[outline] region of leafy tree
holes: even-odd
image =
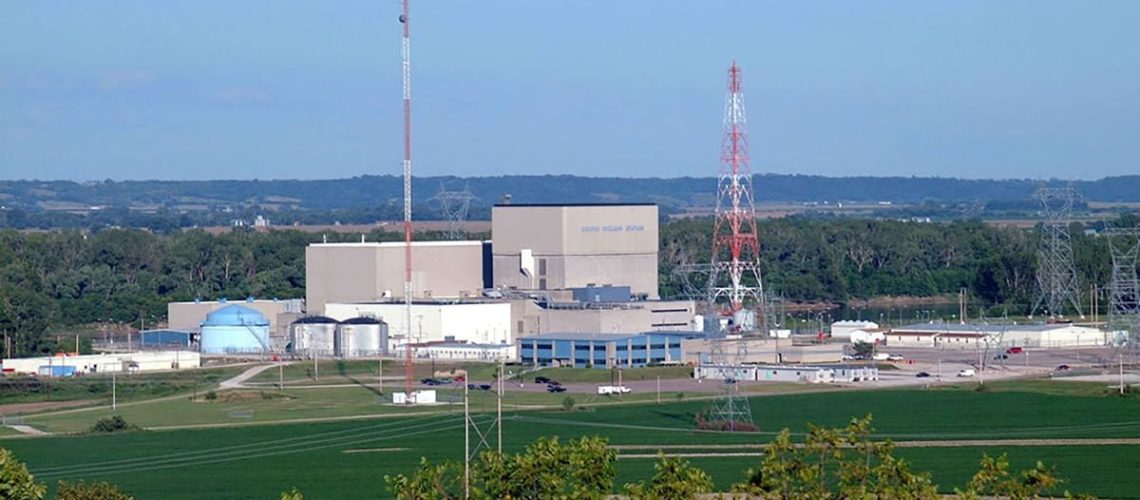
[[[294,487],[288,491],[282,492],[281,496],[281,500],[304,500],[304,496],[298,488]]]
[[[44,498],[46,491],[46,486],[41,483],[35,481],[34,477],[23,463],[17,460],[13,453],[6,449],[0,448],[0,498],[15,500],[40,500]]]
[[[968,500],[974,500],[985,497],[1001,497],[1015,499],[1038,498],[1060,486],[1061,480],[1057,478],[1054,470],[1038,461],[1034,468],[1015,474],[1010,474],[1007,456],[1003,454],[995,458],[984,454],[978,471],[968,484],[965,491],[956,491],[961,498]]]
[[[106,482],[87,483],[83,481],[72,483],[61,481],[58,484],[58,492],[56,496],[56,500],[133,500],[133,497],[124,493],[116,486]]]
[[[734,491],[755,495],[765,498],[804,498],[823,499],[856,498],[937,498],[937,490],[928,474],[912,472],[907,462],[892,455],[894,445],[889,442],[875,442],[871,440],[871,416],[853,420],[843,429],[828,429],[812,426],[802,447],[792,442],[789,430],[783,430],[767,448],[760,467],[748,470],[748,481],[733,486]]]
[[[599,437],[586,437],[563,444],[554,437],[539,439],[520,453],[501,455],[495,452],[484,452],[472,463],[470,481],[471,499],[529,498],[601,499],[613,489],[615,452],[607,448],[607,440]],[[389,489],[399,499],[444,499],[463,498],[463,466],[453,462],[433,464],[423,458],[418,468],[411,476],[400,475],[386,477]]]
[[[853,344],[852,347],[853,350],[856,354],[864,356],[870,356],[873,352],[875,347],[874,344],[860,341]]]
[[[632,500],[665,500],[693,498],[697,495],[712,492],[714,487],[711,477],[704,471],[692,465],[684,459],[659,454],[658,460],[654,467],[655,472],[648,482],[631,483],[626,485],[626,492]]]

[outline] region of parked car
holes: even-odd
[[[1071,368],[1067,365],[1063,364],[1061,365],[1059,365],[1056,369],[1056,371],[1067,371]]]
[[[894,354],[890,354],[887,359],[890,361],[901,361],[905,359],[902,355]]]
[[[971,377],[975,376],[975,370],[973,369],[963,369],[958,372],[957,376],[960,377]]]
[[[421,380],[421,384],[431,386],[436,386],[444,384],[445,382],[441,380],[433,378],[426,378]]]
[[[1008,354],[1001,353],[994,356],[995,361],[996,360],[1004,360],[1009,358]]]
[[[535,377],[534,382],[534,383],[539,384],[546,384],[552,382],[550,381],[552,380],[547,377],[543,376],[538,376],[540,377]]]
[[[467,384],[466,388],[469,390],[477,390],[478,388],[479,387],[475,384]]]
[[[1025,350],[1021,347],[1011,347],[1006,350],[1007,354],[1019,354],[1023,352]]]
[[[557,393],[566,392],[566,388],[560,385],[548,385],[547,390],[548,392],[553,393]]]
[[[482,390],[487,391],[491,390],[492,386],[489,384],[479,384],[478,389]]]
[[[932,375],[930,373],[926,372],[922,371],[924,372],[918,372],[915,376],[919,378],[924,378],[929,377]]]

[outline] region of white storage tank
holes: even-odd
[[[200,347],[202,354],[259,354],[268,350],[269,322],[261,313],[253,309],[235,304],[211,312],[201,324]]]
[[[357,317],[345,320],[338,325],[336,337],[336,355],[343,358],[368,357],[384,356],[387,352],[388,336],[388,328],[386,323],[377,319],[369,317]]]
[[[307,316],[294,321],[290,326],[290,352],[297,355],[312,357],[331,357],[335,355],[335,340],[338,323],[335,319],[323,316]]]

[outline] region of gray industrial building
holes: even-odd
[[[388,300],[402,300],[404,293],[405,271],[405,244],[401,242],[366,242],[362,243],[326,243],[309,245],[306,250],[306,300],[308,314],[325,314],[325,305],[329,303],[373,302]],[[487,263],[491,242],[477,241],[416,241],[412,245],[413,277],[413,297],[417,299],[453,299],[479,297],[482,290],[489,287],[490,269]]]
[[[496,205],[492,210],[492,251],[493,285],[498,288],[525,290],[564,290],[604,284],[628,286],[635,297],[649,299],[658,298],[658,210],[655,204],[591,204],[533,205]]]

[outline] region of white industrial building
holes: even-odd
[[[750,365],[722,365],[706,364],[697,366],[694,371],[694,377],[700,379],[722,380],[731,379],[738,381],[828,383],[858,382],[873,381],[878,380],[878,369],[872,366],[851,365],[819,366]]]
[[[879,328],[878,324],[872,321],[854,320],[844,320],[835,322],[830,325],[832,338],[841,339],[850,339],[853,332],[860,330],[864,331]]]
[[[505,361],[509,362],[518,360],[516,344],[486,344],[451,342],[413,345],[412,350],[413,357],[420,359],[427,359],[443,361],[477,361],[492,362]]]
[[[514,340],[511,334],[511,305],[506,302],[416,302],[412,304],[411,322],[411,340],[415,343],[424,343],[450,341],[484,344],[513,344]],[[404,344],[406,331],[404,304],[395,302],[329,303],[325,305],[325,315],[339,321],[361,317],[372,317],[388,323],[390,347]]]
[[[200,366],[200,354],[194,351],[145,351],[122,353],[83,355],[62,355],[5,359],[0,362],[3,373],[53,376],[72,376],[86,374],[120,372],[136,372],[195,368]]]
[[[1104,346],[1108,342],[1107,334],[1099,329],[1068,324],[997,325],[986,324],[921,323],[893,328],[886,334],[887,344],[893,346],[932,347],[948,349],[961,348],[978,348],[987,345],[998,345],[1048,349],[1055,348]]]

